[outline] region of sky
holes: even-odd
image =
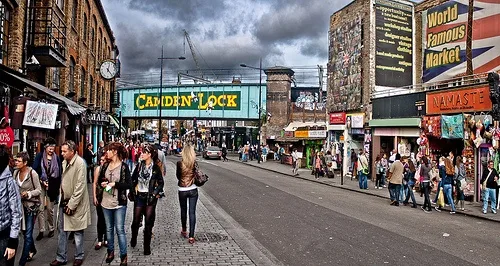
[[[329,17],[336,11],[348,4],[351,0],[177,0],[101,0],[118,45],[122,65],[121,74],[126,75],[159,72],[160,66],[161,47],[164,46],[164,57],[187,57],[183,60],[164,60],[164,70],[196,69],[195,64],[188,45],[184,37],[183,28],[188,32],[194,46],[201,69],[237,69],[241,63],[258,67],[260,57],[263,61],[263,67],[278,66],[306,66],[327,65]]]

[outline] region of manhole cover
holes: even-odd
[[[196,241],[201,242],[219,242],[223,241],[228,240],[228,236],[217,233],[205,232],[197,232],[195,237]]]

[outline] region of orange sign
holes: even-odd
[[[296,138],[308,138],[309,134],[308,135],[308,130],[296,130],[294,134]]]
[[[479,111],[491,111],[492,107],[492,103],[490,99],[489,87],[481,87],[479,88],[474,88],[450,90],[430,93],[427,93],[426,98],[426,106],[427,114],[434,114],[455,113]]]

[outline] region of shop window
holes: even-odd
[[[53,68],[52,69],[52,74],[51,85],[51,89],[55,91],[59,91],[60,87],[60,68],[55,67]]]
[[[72,26],[75,28],[77,28],[77,16],[78,12],[77,14],[78,6],[78,0],[73,0],[72,13]]]
[[[8,52],[9,26],[9,13],[5,5],[0,1],[0,64],[6,64],[8,59]]]
[[[69,70],[69,90],[70,92],[74,92],[75,74],[75,61],[73,57],[70,57]]]

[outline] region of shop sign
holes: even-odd
[[[0,129],[0,145],[6,145],[8,149],[9,148],[12,147],[15,138],[14,136],[14,132],[11,127],[7,126],[6,128]]]
[[[284,137],[293,137],[294,136],[294,132],[292,131],[285,131],[284,133]]]
[[[349,130],[349,134],[354,135],[364,135],[364,133],[365,133],[363,128],[353,128]]]
[[[309,130],[308,133],[308,137],[311,138],[326,138],[326,131],[324,130]]]
[[[223,92],[225,91],[213,91],[209,92],[199,92],[195,94],[190,92],[166,92],[162,93],[161,108],[164,110],[174,109],[197,110],[240,110],[241,106],[241,92],[237,91]],[[134,110],[158,110],[158,106],[161,104],[157,93],[134,94]]]
[[[345,124],[346,122],[346,113],[344,112],[341,112],[337,113],[330,113],[329,116],[329,124]]]
[[[90,124],[101,125],[107,124],[111,121],[109,121],[109,117],[107,114],[103,113],[84,113],[86,114],[82,114],[82,123],[86,125]]]
[[[351,128],[356,128],[360,129],[364,128],[364,114],[359,114],[357,115],[351,115],[349,116],[351,121]]]
[[[28,126],[40,128],[50,129],[54,129],[56,121],[58,108],[58,104],[49,104],[40,102],[30,101],[26,102],[25,112],[23,120],[23,126]]]
[[[442,92],[427,93],[426,98],[426,102],[427,114],[459,113],[466,112],[487,111],[491,111],[492,107],[492,103],[490,99],[489,88],[487,87],[483,87],[479,88],[474,88],[455,90],[442,91]]]
[[[297,130],[296,132],[295,130],[294,136],[297,138],[308,138],[309,136],[309,131],[307,130]]]

